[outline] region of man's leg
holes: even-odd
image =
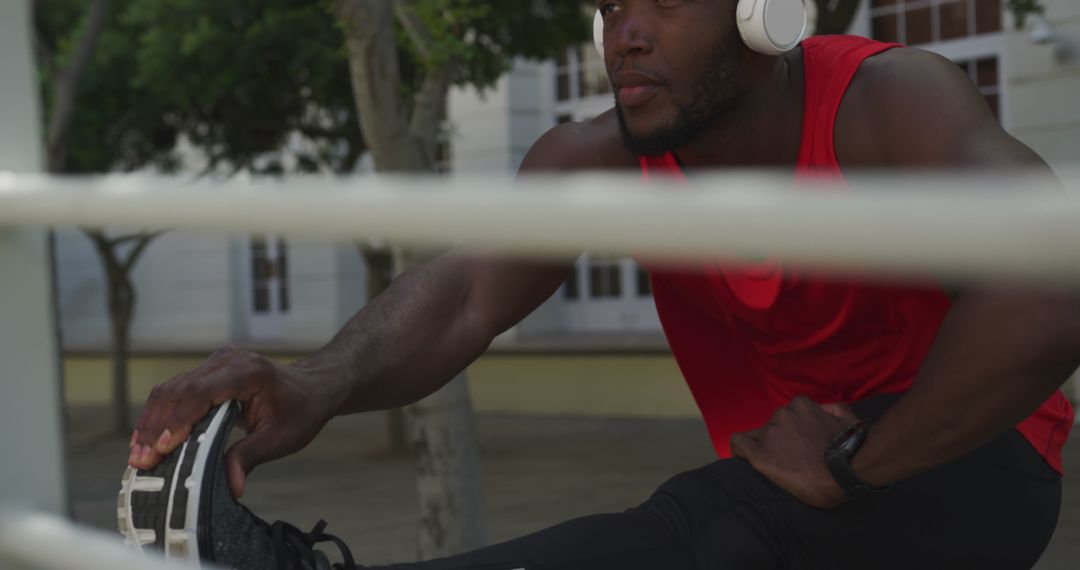
[[[418,563],[376,567],[380,570],[396,569],[452,570],[463,569],[505,570],[520,568],[530,570],[611,569],[672,570],[700,568],[704,533],[719,540],[706,549],[709,557],[722,556],[731,568],[780,568],[785,539],[773,532],[776,521],[749,521],[743,510],[745,505],[766,505],[794,500],[758,473],[744,460],[735,459],[719,461],[702,468],[677,475],[665,483],[644,504],[621,513],[587,516],[554,526],[527,536],[456,556]]]
[[[380,567],[384,570],[454,570],[470,568],[492,570],[647,569],[780,568],[895,569],[977,567],[981,569],[1020,570],[1030,568],[1042,553],[1054,530],[1060,506],[1061,479],[1016,431],[1012,431],[961,459],[895,485],[889,492],[855,501],[834,510],[817,509],[797,501],[741,460],[725,460],[673,477],[645,503],[623,513],[583,517],[521,538],[457,556],[419,563]],[[855,405],[856,413],[872,423],[898,398],[886,396]]]
[[[581,518],[508,542],[453,557],[419,563],[382,567],[388,569],[439,570],[476,569],[488,570],[655,569],[771,568],[804,569],[888,569],[977,567],[983,570],[1018,570],[1030,568],[1048,544],[1060,509],[1061,481],[1017,431],[1012,431],[957,461],[899,483],[888,492],[826,511],[808,506],[782,491],[741,459],[725,460],[672,477],[642,506],[619,513]],[[322,533],[322,524],[308,534],[281,523],[267,524],[233,501],[225,483],[224,472],[207,459],[219,457],[231,418],[225,407],[207,417],[205,433],[194,434],[188,444],[213,450],[200,469],[191,464],[192,477],[185,475],[186,460],[166,473],[134,473],[129,485],[131,511],[122,519],[131,530],[129,540],[142,537],[138,520],[166,521],[170,528],[147,535],[153,542],[169,538],[172,529],[191,528],[199,537],[198,548],[183,551],[239,568],[278,567],[312,569],[329,568],[325,556],[310,549],[314,544],[337,540]],[[153,507],[180,502],[155,500],[160,494],[190,487],[210,496],[185,516],[157,517]],[[894,399],[869,400],[853,407],[864,420],[873,422]],[[161,477],[154,489],[134,483],[155,481]]]

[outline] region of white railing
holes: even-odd
[[[167,561],[161,557],[139,553],[123,545],[119,533],[113,534],[75,525],[59,517],[37,513],[10,510],[0,512],[0,568],[15,570],[190,570],[189,566]],[[201,568],[213,568],[204,564]]]
[[[1080,177],[1068,177],[1065,189],[1028,179],[987,179],[884,176],[854,181],[850,191],[831,188],[792,189],[791,176],[746,173],[712,176],[659,188],[642,183],[638,178],[589,175],[516,181],[508,177],[394,178],[291,178],[276,182],[231,181],[227,183],[135,176],[68,178],[0,173],[0,242],[7,226],[75,226],[293,234],[354,240],[372,238],[413,246],[457,246],[481,251],[541,256],[570,256],[585,250],[653,259],[731,259],[776,256],[789,263],[839,270],[962,280],[995,278],[1080,283]],[[144,558],[122,547],[120,539],[40,514],[12,513],[0,515],[0,561],[7,567],[86,569],[179,568],[160,559]]]
[[[707,177],[658,189],[635,178],[594,175],[522,180],[496,176],[440,178],[290,178],[276,182],[192,182],[185,179],[124,176],[78,179],[0,173],[0,225],[112,226],[139,229],[214,230],[241,232],[270,232],[351,240],[373,238],[409,245],[457,245],[474,250],[542,256],[569,256],[585,250],[653,259],[724,258],[728,260],[777,256],[787,263],[850,271],[960,279],[1007,278],[1080,281],[1080,194],[1028,179],[886,176],[856,181],[854,191],[793,190],[790,176],[746,173]],[[1066,185],[1076,191],[1077,178]]]

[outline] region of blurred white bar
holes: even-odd
[[[226,183],[126,176],[74,179],[0,173],[0,223],[207,231],[271,232],[347,240],[376,238],[411,246],[457,246],[478,251],[539,256],[574,256],[584,250],[652,259],[753,259],[776,255],[787,263],[825,269],[953,280],[1002,278],[1080,282],[1080,194],[1025,180],[885,176],[857,181],[854,190],[793,188],[791,177],[744,173],[704,177],[687,184],[647,185],[637,178],[593,174],[518,181],[506,177],[394,178],[290,178],[273,182],[230,181]]]
[[[7,569],[66,570],[190,570],[190,566],[139,553],[123,545],[120,535],[77,526],[61,518],[44,514],[13,511],[2,511],[0,515],[0,563],[0,567]],[[202,568],[211,568],[203,564]]]
[[[62,450],[60,361],[53,303],[48,240],[41,228],[0,228],[0,279],[4,293],[0,298],[0,355],[1,417],[0,445],[0,504],[18,504],[25,508],[61,513],[68,511]],[[41,116],[37,102],[39,91],[38,76],[32,65],[30,33],[33,29],[29,0],[0,1],[0,168],[29,172],[41,170],[42,160]]]

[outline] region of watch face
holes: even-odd
[[[861,422],[848,428],[837,437],[827,451],[826,455],[841,455],[845,457],[850,457],[860,446],[864,437],[865,431],[865,426]]]

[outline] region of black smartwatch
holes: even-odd
[[[874,487],[859,478],[851,467],[851,460],[862,445],[870,428],[864,422],[858,422],[837,436],[825,451],[824,456],[826,464],[835,480],[843,490],[848,497],[853,499],[868,494],[878,493],[886,491],[888,487]]]

